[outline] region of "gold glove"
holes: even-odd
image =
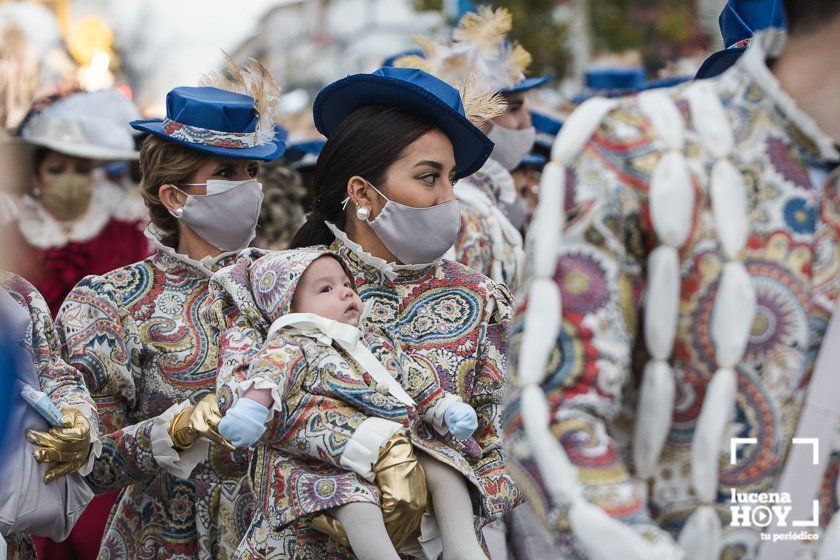
[[[193,445],[201,436],[211,441],[234,450],[234,446],[218,433],[218,425],[222,417],[218,407],[218,402],[215,393],[210,393],[203,398],[194,406],[188,407],[176,414],[170,424],[168,432],[175,446],[180,449],[186,449]]]
[[[406,436],[398,434],[392,437],[380,451],[378,460],[373,468],[376,483],[381,492],[381,507],[386,529],[396,550],[400,549],[412,535],[419,530],[421,520],[429,502],[425,474],[413,451],[410,441]],[[326,534],[333,540],[348,547],[349,542],[343,529],[336,519],[326,512],[313,517],[309,523],[312,527]]]
[[[87,463],[91,447],[90,434],[90,424],[80,411],[73,409],[64,409],[61,421],[63,427],[55,427],[46,432],[29,430],[26,435],[27,441],[37,446],[33,453],[35,460],[40,463],[57,463],[46,471],[44,480],[47,484],[61,476],[75,472]]]

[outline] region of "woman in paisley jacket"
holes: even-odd
[[[220,418],[215,399],[217,345],[210,331],[207,310],[209,306],[208,283],[213,271],[230,262],[253,239],[263,193],[255,177],[259,160],[270,161],[282,155],[286,145],[275,135],[273,111],[279,92],[265,69],[256,64],[234,72],[238,78],[264,87],[247,95],[209,86],[176,88],[167,95],[167,118],[133,122],[131,126],[150,133],[141,150],[142,189],[153,221],[147,233],[157,248],[155,256],[104,275],[85,278],[69,295],[57,319],[69,362],[82,371],[99,409],[104,450],[87,479],[95,492],[123,491],[107,526],[99,556],[104,559],[175,558],[230,559],[250,521],[254,504],[244,479],[248,455],[231,451],[215,429]]]
[[[464,106],[458,90],[422,71],[385,67],[373,73],[350,76],[326,87],[315,100],[315,124],[328,138],[315,170],[316,195],[313,210],[293,242],[294,247],[330,245],[353,273],[360,296],[371,307],[364,324],[388,331],[406,353],[434,371],[444,389],[457,395],[477,411],[479,425],[472,438],[464,442],[446,441],[464,455],[475,475],[469,486],[477,529],[517,504],[521,495],[506,470],[500,446],[500,405],[504,391],[505,352],[510,311],[510,295],[505,287],[461,265],[440,259],[456,238],[460,216],[452,188],[453,181],[480,168],[492,149],[490,142],[467,117],[491,117],[498,108],[488,104]],[[327,551],[322,539],[306,524],[291,525],[271,546],[291,558],[325,557],[346,558],[339,553]],[[444,550],[456,550],[460,544],[442,534]],[[466,95],[465,99],[489,99],[479,95]]]

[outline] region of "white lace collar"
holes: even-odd
[[[830,161],[840,161],[840,153],[832,140],[811,117],[798,108],[795,102],[783,89],[766,64],[767,59],[777,57],[782,51],[786,42],[786,32],[772,29],[757,34],[736,66],[742,68],[765,92],[778,106],[789,120],[814,142],[821,156]],[[726,76],[731,77],[734,73],[728,72]]]
[[[441,263],[442,257],[430,263],[418,264],[404,264],[390,263],[365,251],[359,244],[349,239],[347,235],[333,224],[329,222],[325,222],[326,225],[337,239],[347,246],[361,261],[384,274],[388,279],[392,281],[397,278],[400,271],[419,271],[429,267]]]
[[[179,253],[173,248],[164,244],[161,240],[162,235],[160,229],[150,223],[144,231],[145,236],[151,241],[157,251],[162,254],[166,255],[195,269],[205,276],[209,278],[219,269],[222,262],[227,259],[238,254],[239,251],[224,252],[215,257],[207,256],[200,260],[193,259],[187,255]]]

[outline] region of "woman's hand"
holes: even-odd
[[[454,437],[459,440],[464,440],[471,436],[477,428],[477,415],[474,409],[468,404],[461,402],[454,402],[444,411],[444,420],[448,428]]]
[[[181,411],[172,419],[168,432],[175,446],[181,449],[186,449],[193,445],[201,436],[209,440],[233,450],[234,446],[219,434],[218,425],[222,418],[215,393],[210,393],[203,398],[194,406],[188,407]]]
[[[62,426],[53,428],[46,432],[29,430],[26,435],[26,439],[36,447],[33,453],[35,460],[40,463],[57,463],[46,471],[44,480],[47,484],[61,476],[75,472],[86,464],[91,449],[90,424],[80,411],[73,409],[65,409],[61,420]]]

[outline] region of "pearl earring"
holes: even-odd
[[[182,218],[183,214],[183,208],[177,208],[173,213],[176,218],[178,219]]]
[[[355,212],[357,219],[365,221],[369,218],[370,214],[370,209],[366,207],[357,207]]]

